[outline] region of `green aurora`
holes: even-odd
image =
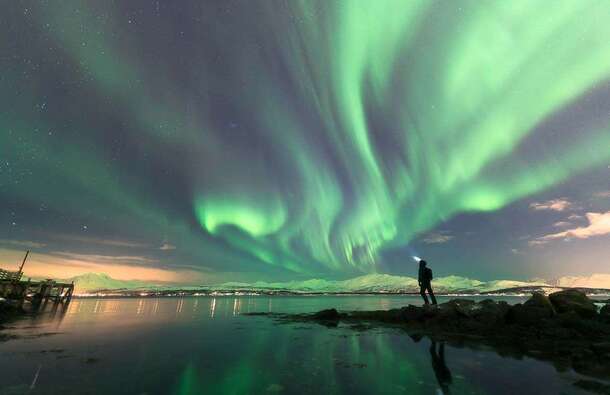
[[[28,14],[8,8],[15,21],[2,28],[3,35],[18,34],[17,21],[27,21],[31,32],[2,47],[16,53],[42,52],[44,69],[29,68],[23,74],[18,60],[2,59],[2,102],[0,149],[4,158],[23,173],[0,172],[1,197],[7,201],[15,199],[75,218],[89,218],[110,234],[118,229],[126,237],[170,239],[193,261],[223,269],[256,271],[265,266],[300,274],[373,272],[384,249],[406,245],[459,213],[492,212],[608,163],[610,156],[610,118],[595,119],[548,138],[564,113],[579,115],[579,104],[610,78],[610,2],[576,0],[550,3],[530,1],[310,1],[240,1],[230,14],[220,6],[190,1],[179,14],[162,14],[166,7],[152,1],[146,14],[129,13],[118,3],[63,2],[51,3],[30,2]],[[49,110],[34,111],[49,88],[59,99],[47,98]],[[128,155],[100,148],[119,139]],[[157,177],[152,169],[169,169],[169,173]],[[43,87],[49,77],[57,84],[50,88]]]

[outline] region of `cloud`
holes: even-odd
[[[435,232],[429,233],[426,237],[422,239],[422,243],[423,242],[427,244],[436,244],[445,243],[453,239],[455,237],[452,235],[448,233],[450,232],[444,231],[438,231],[440,232]]]
[[[51,252],[48,255],[55,255],[70,260],[100,264],[116,264],[139,265],[147,265],[157,263],[157,260],[142,256],[126,255],[109,255],[87,254],[59,251]]]
[[[592,212],[586,213],[586,217],[589,223],[587,226],[572,228],[564,231],[543,236],[530,241],[529,245],[540,245],[553,240],[562,239],[566,240],[571,239],[586,239],[592,237],[610,234],[610,211],[603,213],[594,213]]]
[[[165,251],[171,250],[175,250],[176,248],[177,247],[173,245],[166,242],[164,242],[159,249]]]
[[[557,211],[564,211],[570,209],[573,205],[568,199],[564,198],[560,198],[558,199],[554,199],[543,202],[535,202],[530,204],[529,208],[538,211],[546,210]]]
[[[30,254],[24,269],[27,277],[65,279],[87,273],[105,273],[116,279],[126,280],[158,281],[191,284],[203,281],[201,270],[193,270],[189,268],[172,270],[161,267],[125,264],[125,257],[118,256],[92,255],[67,252],[58,253],[36,253]],[[20,250],[0,248],[0,262],[4,262],[1,268],[9,270],[17,270],[23,258],[23,252]]]
[[[12,240],[0,239],[0,244],[18,246],[18,247],[31,248],[41,248],[46,246],[46,244],[37,242],[30,241],[16,240]]]
[[[568,220],[574,221],[575,220],[580,220],[584,218],[582,215],[575,214],[571,214],[568,218]]]
[[[105,239],[92,237],[72,235],[54,235],[53,237],[57,239],[69,241],[78,242],[89,244],[95,244],[107,246],[121,247],[134,248],[141,248],[150,247],[150,245],[142,243],[134,242],[126,240],[121,240]]]
[[[610,289],[610,274],[598,273],[589,276],[569,276],[561,277],[556,280],[556,285],[563,287],[595,288],[603,288]]]
[[[565,221],[558,221],[560,222],[555,222],[552,227],[563,228],[567,227],[572,226],[572,223]]]
[[[547,241],[544,241],[539,239],[536,239],[528,241],[528,245],[533,246],[543,245],[547,243]]]
[[[610,190],[608,191],[604,191],[598,192],[594,194],[594,197],[601,198],[610,198]]]

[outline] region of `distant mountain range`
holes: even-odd
[[[214,285],[190,286],[171,285],[159,283],[152,283],[136,280],[118,280],[102,273],[86,273],[66,280],[75,282],[77,294],[94,293],[107,293],[162,292],[183,291],[193,293],[199,292],[206,293],[417,293],[419,289],[416,278],[383,274],[369,274],[346,280],[334,280],[314,279],[302,281],[278,282],[256,282],[252,283],[230,282]],[[458,276],[450,276],[434,279],[433,284],[436,293],[443,294],[518,293],[540,290],[549,292],[555,289],[569,287],[590,289],[598,293],[604,290],[610,292],[610,275],[597,274],[589,277],[565,277],[549,282],[543,280],[521,281],[502,280],[480,281]]]
[[[396,276],[385,274],[370,274],[351,279],[335,281],[329,280],[318,280],[296,281],[280,283],[269,283],[263,282],[249,283],[227,283],[216,286],[221,289],[231,290],[267,290],[318,293],[412,293],[419,292],[418,282],[415,278],[403,276]],[[528,282],[501,280],[485,282],[457,276],[448,276],[433,280],[433,286],[436,293],[483,293],[512,288],[533,287],[550,287],[548,283],[537,281]]]
[[[143,289],[151,287],[157,287],[159,284],[153,284],[138,280],[117,280],[104,273],[87,273],[82,275],[77,276],[67,279],[68,282],[74,281],[76,292],[86,292],[100,290],[136,289]]]

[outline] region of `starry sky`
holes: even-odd
[[[413,254],[426,257],[439,277],[452,274],[482,279],[551,277],[610,272],[610,3],[597,1],[466,1],[452,2],[387,0],[117,1],[23,1],[5,3],[0,21],[0,219],[0,263],[7,268],[17,267],[23,250],[33,250],[29,274],[64,277],[89,272],[105,272],[116,278],[192,283],[351,277],[367,273],[414,274]]]

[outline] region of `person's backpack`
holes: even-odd
[[[433,279],[433,273],[431,269],[430,268],[426,268],[426,278],[429,282],[430,281]]]

